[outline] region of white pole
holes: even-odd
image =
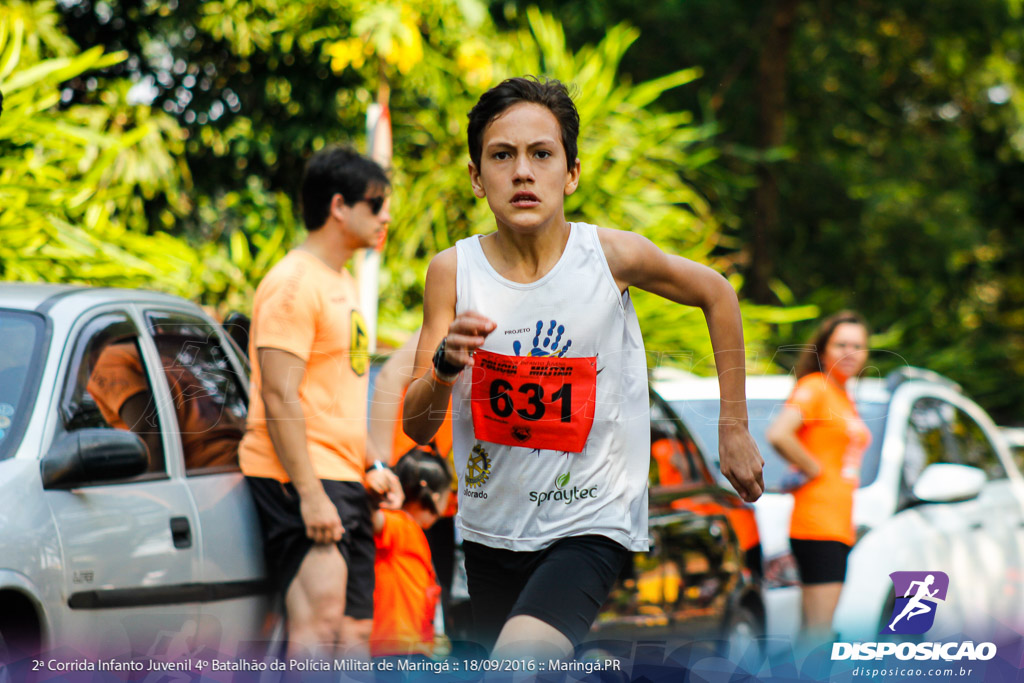
[[[376,352],[379,287],[379,277],[381,262],[381,252],[375,249],[365,249],[359,251],[354,257],[355,272],[359,290],[361,308],[368,330],[370,353]],[[368,106],[366,121],[368,156],[381,165],[386,170],[390,169],[392,154],[391,129],[390,117],[385,104],[373,103]]]

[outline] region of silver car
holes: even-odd
[[[175,660],[199,651],[241,657],[270,638],[278,623],[266,585],[257,517],[237,464],[237,444],[245,428],[248,386],[243,357],[217,324],[196,306],[176,297],[149,292],[48,285],[0,284],[0,664],[63,646],[66,655],[99,658],[147,656]]]

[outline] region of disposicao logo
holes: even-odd
[[[939,571],[901,571],[890,574],[896,597],[894,608],[886,627],[881,630],[881,634],[923,634],[933,626],[938,603],[945,600],[949,584],[948,575]]]
[[[879,633],[885,635],[917,635],[925,633],[933,626],[938,605],[946,599],[949,586],[949,577],[942,571],[898,571],[890,574],[896,597],[894,608]],[[901,660],[985,661],[992,659],[998,650],[992,642],[984,642],[976,644],[972,641],[958,642],[837,642],[833,644],[831,660],[878,660],[889,655]]]

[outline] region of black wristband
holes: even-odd
[[[391,469],[380,460],[375,460],[373,464],[365,469],[365,473],[368,473],[374,470],[387,470]]]
[[[458,375],[464,368],[456,365],[448,361],[445,354],[447,338],[443,338],[433,356],[433,365],[438,374],[442,376],[451,376]]]

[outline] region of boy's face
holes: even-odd
[[[568,171],[558,120],[550,110],[539,104],[523,102],[514,105],[500,114],[486,126],[483,132],[481,159],[479,169],[471,161],[469,169],[474,194],[487,200],[499,227],[522,233],[535,233],[564,221],[564,197],[574,192],[579,181],[580,165],[577,158]]]

